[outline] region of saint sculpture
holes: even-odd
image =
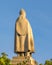
[[[17,56],[14,56],[11,61],[11,64],[13,65],[17,65],[26,61],[27,61],[26,64],[29,65],[37,65],[37,63],[32,57],[32,53],[34,53],[35,52],[34,47],[34,42],[32,30],[31,26],[29,22],[26,17],[26,13],[23,8],[22,10],[21,8],[20,13],[20,14],[16,21],[15,26],[15,43],[13,44],[15,44],[14,48],[15,46],[14,50],[16,54],[17,52]]]
[[[15,28],[15,50],[14,50],[16,54],[17,52],[18,56],[30,56],[33,52],[34,54],[34,43],[32,30],[31,26],[29,22],[26,17],[26,13],[23,8],[22,10],[21,8],[20,13],[20,15],[16,21]]]

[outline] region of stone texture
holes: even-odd
[[[34,43],[32,30],[31,26],[25,15],[26,14],[24,10],[21,10],[20,12],[20,16],[17,18],[15,28],[15,52],[17,53],[22,52],[22,53],[30,51],[28,52],[32,53],[34,52]]]
[[[37,65],[37,63],[32,57],[32,53],[34,53],[35,52],[34,47],[34,42],[32,30],[31,26],[28,20],[27,20],[25,11],[23,9],[20,11],[20,15],[16,21],[15,28],[15,44],[14,42],[15,46],[14,45],[15,49],[14,47],[15,54],[16,52],[18,56],[13,57],[11,61],[11,64],[13,65],[17,65],[19,63],[24,63],[22,62],[27,60],[26,64],[31,65]]]
[[[17,64],[27,60],[26,64],[31,65],[37,65],[36,61],[31,57],[29,56],[21,56],[23,57],[19,56],[19,58],[17,55],[15,58],[14,56],[11,62],[12,65],[17,65]]]

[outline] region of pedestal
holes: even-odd
[[[31,57],[29,56],[16,56],[12,58],[11,63],[12,65],[16,65],[20,63],[23,63],[21,64],[26,63],[28,65],[37,65],[36,61]]]

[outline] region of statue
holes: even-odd
[[[27,56],[32,54],[33,52],[34,54],[34,42],[33,38],[32,29],[30,25],[30,24],[26,18],[26,12],[22,9],[21,8],[20,15],[16,21],[15,28],[15,51],[14,49],[15,53],[18,53],[18,56]]]
[[[17,19],[15,25],[15,43],[13,44],[15,44],[14,48],[15,46],[14,50],[16,54],[17,52],[17,56],[14,56],[11,61],[11,63],[12,65],[16,65],[24,62],[25,60],[26,64],[29,65],[38,65],[36,61],[33,59],[31,55],[32,55],[33,52],[34,54],[34,43],[33,36],[32,29],[29,22],[26,17],[26,13],[22,8],[20,11],[20,15]],[[26,62],[26,61],[27,61],[28,62]]]

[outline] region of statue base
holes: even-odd
[[[13,65],[18,65],[20,63],[23,65],[24,63],[28,65],[37,65],[37,63],[32,57],[28,56],[16,56],[12,58],[11,63]]]

